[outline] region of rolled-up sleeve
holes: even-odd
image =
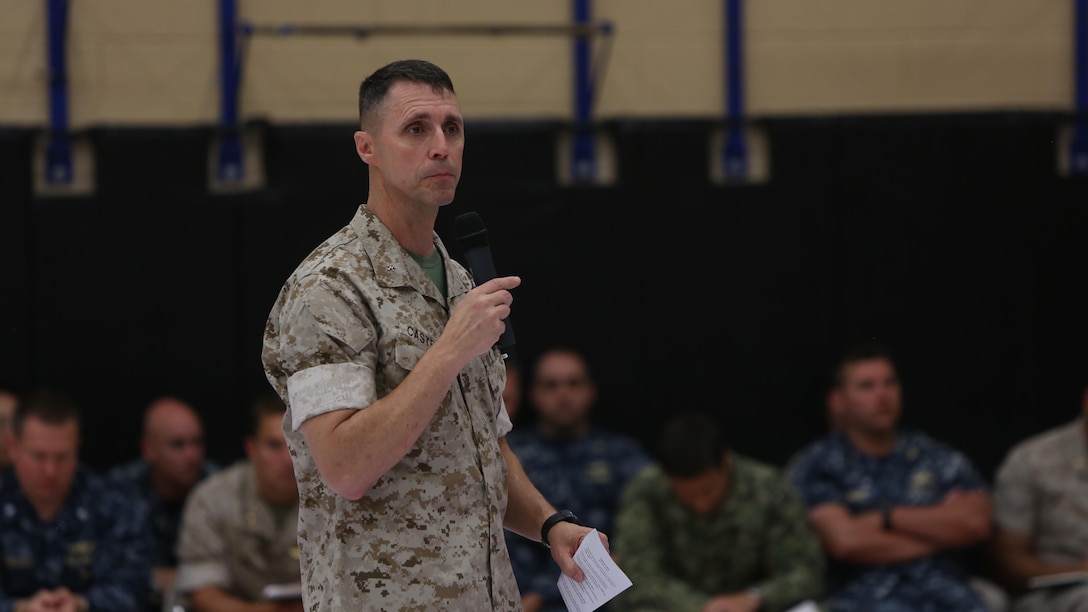
[[[302,293],[288,301],[279,321],[278,345],[275,351],[279,369],[285,377],[289,404],[291,408],[291,427],[296,430],[309,418],[336,410],[365,408],[377,400],[375,372],[377,334],[373,321],[367,316],[368,310],[357,296],[344,294],[323,280],[316,280]]]

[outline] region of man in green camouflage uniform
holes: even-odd
[[[283,425],[294,462],[300,494],[299,539],[304,600],[308,610],[516,610],[521,606],[504,539],[503,527],[538,541],[551,517],[562,518],[534,488],[504,440],[511,425],[501,400],[506,374],[495,344],[504,328],[518,277],[495,278],[474,288],[465,269],[451,259],[433,229],[439,208],[451,202],[460,176],[464,139],[462,118],[450,78],[434,64],[415,60],[390,63],[367,78],[360,88],[360,129],[355,135],[357,153],[369,167],[369,199],[348,226],[317,248],[286,282],[266,327],[263,361],[270,381],[289,406]],[[584,579],[572,556],[589,529],[566,520],[553,524],[546,538],[561,569],[575,580]]]
[[[635,586],[616,600],[616,608],[631,610],[653,610],[723,612],[779,611],[821,595],[825,560],[818,541],[809,527],[799,496],[776,469],[725,449],[715,422],[701,415],[675,418],[664,429],[660,451],[661,466],[650,466],[631,482],[624,494],[616,524],[615,551]]]

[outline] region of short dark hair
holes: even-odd
[[[452,81],[446,72],[434,64],[423,60],[399,60],[383,66],[363,80],[359,88],[359,124],[364,127],[369,123],[375,110],[382,104],[390,88],[397,82],[403,81],[428,85],[437,93],[446,92],[455,93]]]
[[[251,406],[251,418],[249,432],[250,437],[255,437],[259,430],[262,422],[265,417],[272,416],[282,417],[286,411],[286,407],[282,399],[275,393],[270,392],[258,397]]]
[[[74,421],[78,427],[81,422],[81,416],[77,405],[69,396],[59,391],[51,389],[40,389],[32,392],[19,400],[12,423],[12,430],[16,437],[21,436],[25,422],[29,418],[33,417],[49,425],[61,425]]]
[[[862,361],[884,360],[894,365],[894,360],[891,352],[888,347],[874,339],[866,339],[850,343],[842,353],[832,369],[831,376],[831,388],[840,388],[845,382],[845,372],[847,367]]]
[[[727,448],[717,422],[708,415],[700,413],[689,413],[672,418],[664,426],[659,443],[659,459],[664,472],[671,477],[688,478],[698,476],[721,466]]]
[[[590,382],[594,380],[593,373],[589,360],[584,352],[571,345],[561,344],[552,346],[541,353],[535,359],[531,373],[532,379],[529,384],[535,385],[537,381],[539,369],[545,358],[554,355],[567,355],[577,358],[582,364],[587,378]]]

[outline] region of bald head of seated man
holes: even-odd
[[[148,527],[153,544],[151,557],[155,568],[154,579],[158,590],[168,590],[173,583],[177,561],[175,550],[184,504],[189,494],[198,483],[217,469],[216,465],[206,460],[203,425],[195,409],[185,401],[174,397],[161,397],[151,402],[145,410],[140,447],[141,458],[112,470],[110,475],[114,482],[133,491],[149,503]]]

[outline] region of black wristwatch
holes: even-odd
[[[541,528],[541,542],[545,547],[550,548],[548,541],[548,535],[551,529],[559,522],[569,522],[580,526],[581,524],[577,517],[572,511],[564,509],[556,512],[545,520]]]
[[[883,531],[890,532],[894,530],[894,526],[892,520],[892,514],[893,506],[886,506],[881,509],[882,527]]]

